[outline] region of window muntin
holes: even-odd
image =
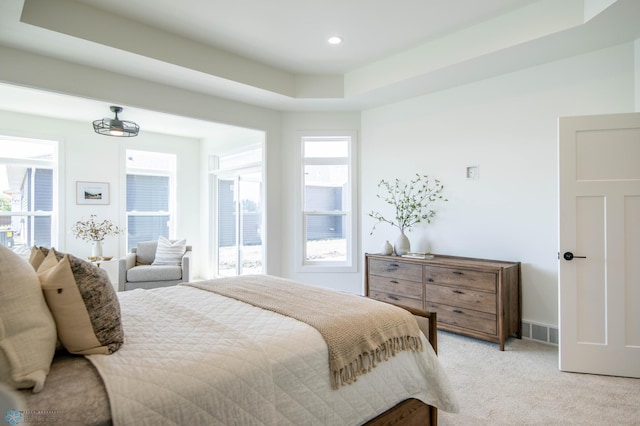
[[[175,215],[174,210],[176,155],[172,154],[133,150],[127,150],[126,154],[127,162],[126,191],[127,229],[127,251],[136,246],[139,241],[157,240],[160,235],[171,239],[175,232],[174,227]]]
[[[302,215],[301,233],[302,237],[300,271],[313,270],[316,266],[325,271],[335,268],[342,271],[355,268],[354,252],[353,197],[354,186],[352,157],[353,147],[353,136],[302,136],[302,189],[301,193]]]

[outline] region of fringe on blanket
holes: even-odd
[[[379,362],[386,361],[397,353],[406,350],[410,350],[416,352],[423,352],[423,346],[422,341],[419,337],[409,336],[391,338],[375,349],[361,354],[357,358],[347,365],[340,368],[336,368],[332,369],[332,388],[336,390],[342,385],[346,385],[357,381],[357,377],[371,371],[371,369],[376,367]]]

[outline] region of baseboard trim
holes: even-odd
[[[526,339],[533,340],[556,346],[558,345],[558,328],[556,327],[529,321],[522,321],[522,337]]]

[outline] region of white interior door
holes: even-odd
[[[640,113],[560,118],[559,123],[559,263],[560,369],[566,371],[633,377],[640,377]]]

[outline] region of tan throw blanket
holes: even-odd
[[[407,311],[392,305],[357,296],[314,287],[281,278],[264,275],[248,275],[195,282],[184,284],[245,302],[255,306],[297,319],[317,329],[326,341],[329,351],[329,364],[332,384],[334,389],[357,380],[357,376],[367,373],[381,361],[386,360],[397,352],[405,350],[423,351],[419,328],[414,317]]]

